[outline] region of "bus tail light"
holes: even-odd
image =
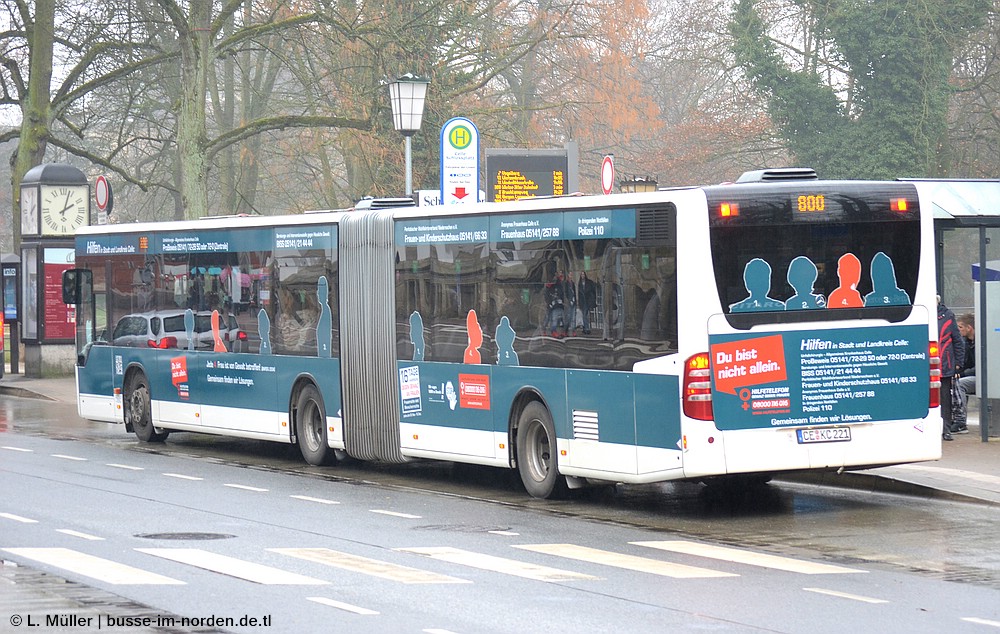
[[[929,341],[928,356],[930,362],[929,383],[929,408],[935,408],[940,406],[941,370],[941,361],[938,341]]]
[[[894,198],[890,200],[890,207],[892,211],[901,212],[905,212],[909,210],[907,198]]]
[[[686,359],[683,384],[683,409],[686,416],[699,420],[713,420],[711,385],[711,375],[710,358],[708,353],[700,353]]]
[[[739,216],[739,206],[737,203],[723,202],[719,205],[719,215],[724,218],[734,217]]]

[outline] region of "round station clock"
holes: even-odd
[[[74,233],[76,229],[89,224],[89,187],[85,185],[81,186],[46,186],[42,185],[39,207],[42,233],[48,235],[65,235]]]

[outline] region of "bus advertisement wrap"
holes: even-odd
[[[786,332],[749,338],[744,335],[718,335],[710,338],[714,395],[713,402],[717,426],[724,430],[801,425],[820,425],[921,418],[927,414],[927,378],[929,371],[926,328],[922,326],[886,326],[860,329],[839,329]]]
[[[65,323],[77,346],[78,412],[82,418],[125,424],[142,442],[162,442],[174,432],[197,432],[297,444],[306,463],[319,467],[345,457],[397,464],[420,457],[517,470],[529,496],[558,497],[567,487],[594,482],[639,484],[815,469],[866,468],[941,458],[940,407],[933,381],[930,344],[935,338],[933,281],[920,279],[933,271],[932,212],[910,184],[810,180],[667,189],[624,196],[574,196],[515,203],[380,210],[377,215],[349,211],[81,228],[76,237],[75,314],[82,318]]]

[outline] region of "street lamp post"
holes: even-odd
[[[620,192],[625,193],[650,192],[657,191],[658,184],[655,178],[648,176],[644,177],[638,176],[634,176],[620,181]]]
[[[408,73],[388,84],[395,129],[405,137],[406,196],[412,195],[412,172],[411,137],[421,126],[426,93],[429,80],[417,77]]]

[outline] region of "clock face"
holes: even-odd
[[[89,186],[42,186],[41,191],[40,211],[42,224],[42,233],[48,235],[59,235],[72,234],[77,228],[87,225],[89,220]]]
[[[21,231],[22,235],[33,235],[38,234],[39,230],[38,225],[38,191],[37,186],[32,186],[21,189]]]

